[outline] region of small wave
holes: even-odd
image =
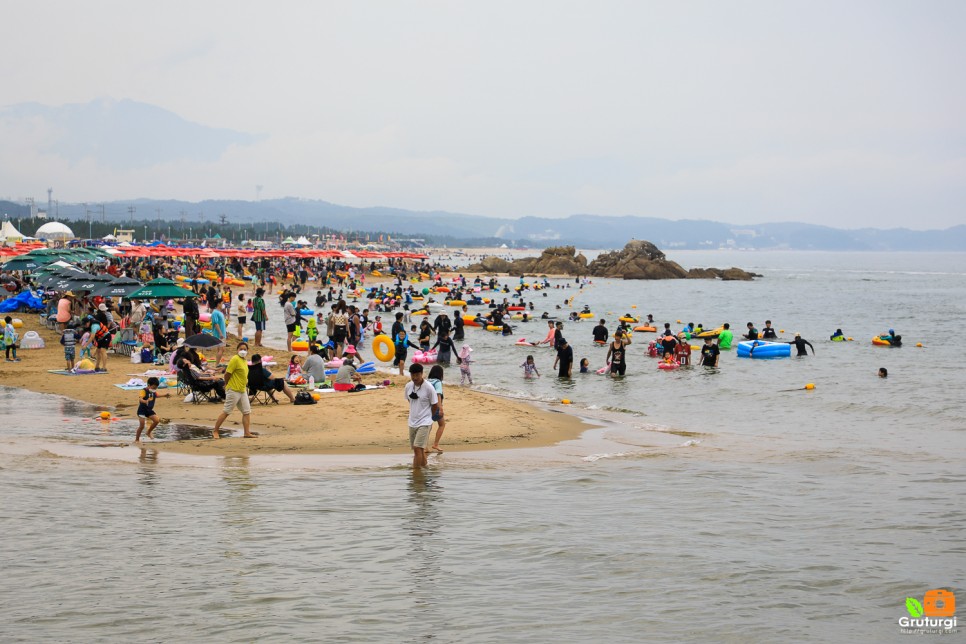
[[[686,441],[679,446],[681,447],[691,447],[699,445],[703,441],[691,439],[693,440],[690,440]]]
[[[586,462],[594,462],[603,459],[626,457],[632,454],[625,452],[619,452],[617,453],[608,453],[594,454],[586,456],[580,459]]]
[[[591,404],[586,407],[586,409],[596,411],[603,411],[631,415],[631,416],[640,417],[645,415],[644,413],[638,410],[606,405],[601,405]]]
[[[496,385],[488,384],[482,384],[474,387],[477,391],[514,399],[551,403],[560,402],[559,398],[551,396],[546,396],[534,395],[533,393],[507,389]]]

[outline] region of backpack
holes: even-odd
[[[312,395],[312,394],[307,391],[300,391],[295,394],[294,405],[312,405],[317,404],[317,402]]]

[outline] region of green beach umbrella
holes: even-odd
[[[130,277],[116,278],[110,282],[105,283],[92,291],[91,294],[95,296],[108,297],[128,297],[133,293],[142,288],[142,284],[138,281]]]
[[[176,299],[198,297],[193,291],[183,288],[173,281],[165,278],[158,278],[148,282],[141,288],[128,295],[128,299]]]
[[[26,256],[19,256],[0,265],[0,270],[9,271],[34,271],[47,265],[41,258],[33,258]]]

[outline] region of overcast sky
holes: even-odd
[[[295,196],[357,206],[384,206],[510,217],[530,215],[557,217],[580,213],[710,219],[736,223],[796,220],[840,226],[935,228],[966,222],[966,68],[966,1],[708,2],[455,2],[71,2],[5,2],[0,50],[1,105],[35,102],[51,106],[126,99],[158,106],[194,124],[243,133],[209,153],[178,157],[147,150],[143,163],[123,164],[107,146],[80,153],[62,124],[8,110],[0,122],[0,196],[45,200],[48,186],[65,203],[136,198],[256,198]]]

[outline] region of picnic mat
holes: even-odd
[[[338,392],[333,388],[326,388],[324,389],[315,389],[314,392],[319,394],[330,393],[352,393],[350,392]],[[370,390],[386,388],[384,385],[366,385],[366,391]]]
[[[46,370],[50,373],[58,375],[71,376],[99,375],[103,375],[107,372],[82,372],[78,373],[65,370]]]

